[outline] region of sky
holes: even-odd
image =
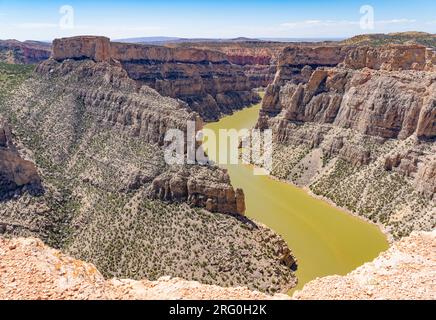
[[[102,35],[115,39],[155,36],[164,36],[194,38],[231,38],[240,37],[263,38],[343,38],[366,33],[382,33],[406,31],[421,31],[436,33],[436,0],[427,0],[406,1],[400,0],[371,1],[367,0],[298,1],[288,0],[223,0],[219,1],[203,0],[159,0],[139,1],[131,0],[119,1],[107,0],[103,1],[91,0],[32,1],[28,0],[0,0],[0,39],[37,40],[47,41],[55,38],[79,35]]]

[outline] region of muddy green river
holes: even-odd
[[[315,278],[328,275],[344,275],[364,263],[372,260],[388,247],[387,239],[378,227],[351,215],[323,201],[310,196],[307,192],[290,184],[275,180],[268,176],[254,176],[252,166],[241,164],[221,166],[228,170],[233,185],[244,190],[246,198],[247,216],[266,225],[282,236],[292,250],[298,261],[297,275],[299,282],[296,290]],[[218,122],[207,124],[206,128],[213,130],[218,135],[218,129],[232,129],[253,128],[257,120],[260,108],[260,104],[238,112],[222,119]],[[213,148],[208,148],[207,141],[205,147],[210,156],[214,153]]]

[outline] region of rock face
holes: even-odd
[[[32,189],[38,188],[40,183],[40,179],[35,165],[31,162],[21,158],[13,143],[10,129],[4,119],[0,118],[0,200],[7,196],[10,192],[22,187],[27,186]]]
[[[345,300],[436,300],[436,293],[434,285],[434,279],[436,271],[436,261],[434,255],[434,251],[436,244],[436,231],[432,232],[416,232],[396,243],[386,252],[382,254],[372,262],[366,264],[345,276],[331,276],[317,279],[305,285],[302,291],[298,291],[293,295],[293,299]]]
[[[287,83],[296,84],[307,83],[312,75],[313,71],[318,67],[327,66],[331,67],[336,66],[343,61],[347,53],[350,49],[349,47],[335,46],[293,46],[284,49],[278,60],[278,69],[273,83],[267,89],[263,105],[263,111],[275,114],[281,111],[278,103],[279,91],[282,86]],[[314,86],[317,84],[313,83],[310,85]],[[315,76],[321,76],[321,73]]]
[[[231,113],[234,109],[239,109],[259,101],[259,96],[251,90],[250,84],[241,67],[230,63],[225,55],[219,52],[188,48],[172,48],[120,43],[111,43],[108,38],[98,37],[75,37],[71,38],[58,39],[53,42],[53,59],[60,61],[67,59],[91,59],[98,62],[105,61],[113,61],[121,64],[131,79],[135,80],[139,86],[146,85],[155,89],[162,95],[180,99],[188,103],[189,107],[200,114],[204,120],[217,120],[222,114]]]
[[[212,212],[233,213],[244,214],[245,210],[245,200],[243,191],[240,189],[234,190],[230,183],[230,179],[227,173],[220,170],[211,171],[201,167],[194,167],[192,168],[182,168],[178,170],[166,172],[154,180],[150,188],[150,191],[154,197],[164,201],[186,201],[190,204],[199,207],[203,207]]]
[[[289,299],[287,295],[279,294],[271,296],[242,287],[234,288],[225,288],[212,285],[204,285],[197,282],[168,277],[163,277],[156,281],[144,280],[140,281],[117,279],[106,280],[94,265],[72,258],[46,246],[40,240],[29,238],[20,238],[9,240],[0,238],[0,281],[2,285],[0,289],[0,300],[125,300],[254,300]]]
[[[49,58],[51,54],[51,48],[49,44],[39,42],[29,41],[22,42],[15,40],[0,40],[0,61],[12,64],[35,64],[40,62]]]
[[[381,47],[341,47],[285,49],[280,59],[279,68],[274,82],[267,89],[258,123],[260,129],[272,128],[274,133],[276,158],[275,173],[279,177],[310,188],[316,194],[330,199],[341,206],[389,226],[396,236],[407,234],[414,230],[430,230],[436,223],[433,213],[434,185],[433,167],[435,162],[434,152],[436,133],[436,75],[434,71],[433,56],[425,47],[414,45],[397,45]],[[337,67],[326,67],[326,63],[331,63]],[[303,66],[296,66],[298,60]]]
[[[62,61],[66,59],[91,59],[97,62],[110,61],[111,57],[110,46],[110,39],[105,37],[85,36],[56,39],[53,42],[53,49],[52,58],[59,61]]]

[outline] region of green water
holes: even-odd
[[[292,250],[298,261],[297,275],[299,282],[297,289],[301,288],[304,284],[318,277],[337,274],[343,275],[351,271],[364,263],[372,260],[389,247],[384,234],[374,225],[364,221],[311,196],[303,190],[292,185],[275,180],[267,176],[254,176],[252,167],[241,164],[221,166],[228,170],[233,185],[244,190],[246,198],[247,216],[268,226],[282,236]],[[253,128],[257,120],[260,108],[259,104],[224,118],[219,121],[205,126],[218,134],[219,129],[234,129]],[[208,146],[206,141],[205,148],[212,157],[215,151]]]

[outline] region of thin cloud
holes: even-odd
[[[340,20],[304,20],[306,21],[302,21],[292,22],[283,23],[279,26],[286,28],[292,28],[290,29],[297,28],[317,27],[328,26],[339,26],[354,25],[358,25],[359,23],[358,21]]]
[[[47,23],[22,23],[20,24],[15,24],[14,27],[22,29],[48,29],[55,28],[59,27],[59,24]]]
[[[306,20],[304,21],[299,21],[282,23],[280,26],[284,28],[293,29],[300,29],[318,27],[333,27],[348,26],[359,25],[361,21],[343,20]],[[381,26],[385,25],[400,24],[409,24],[417,22],[415,19],[392,19],[390,20],[383,20],[375,21],[374,23]]]
[[[385,25],[394,24],[407,24],[416,22],[416,20],[414,19],[390,19],[392,20],[387,20],[375,21],[375,24]]]

